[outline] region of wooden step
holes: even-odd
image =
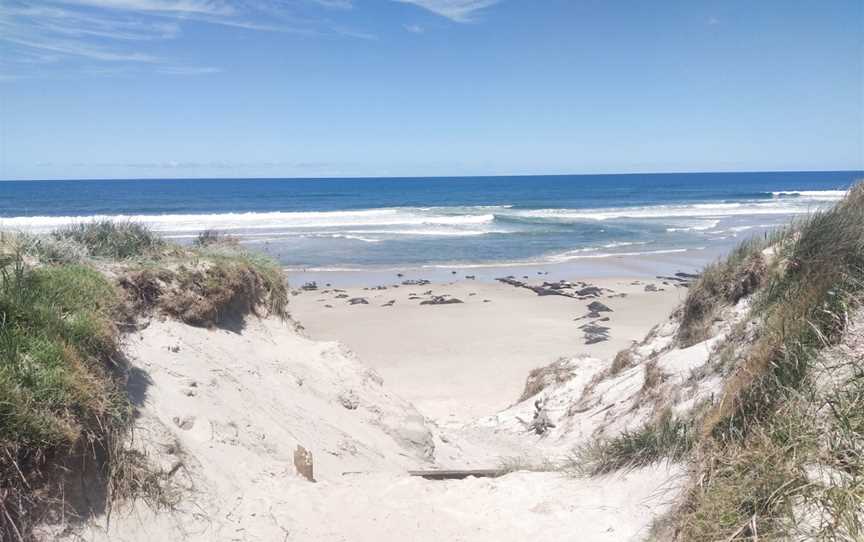
[[[503,475],[505,472],[500,469],[470,469],[468,470],[419,470],[409,471],[409,475],[431,480],[452,480],[464,479],[468,477],[489,477],[494,478]]]

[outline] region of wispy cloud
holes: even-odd
[[[457,22],[470,22],[473,18],[474,13],[478,11],[498,3],[500,0],[394,0],[396,1],[415,5],[442,16]]]
[[[63,55],[84,57],[90,59],[111,62],[121,61],[154,63],[159,61],[156,57],[146,54],[133,52],[129,53],[115,52],[83,44],[79,42],[59,40],[22,39],[14,37],[4,37],[5,41],[30,48],[57,53]]]
[[[236,11],[232,6],[224,2],[208,0],[57,0],[63,4],[123,10],[138,12],[152,12],[192,14],[231,15]]]
[[[424,28],[421,26],[414,24],[407,24],[402,27],[407,31],[413,33],[419,34],[424,32]]]
[[[11,47],[12,55],[7,55],[6,64],[13,63],[22,68],[26,65],[81,61],[154,65],[151,73],[171,75],[200,75],[220,71],[215,67],[179,66],[165,47],[156,48],[149,43],[183,38],[182,27],[189,23],[215,25],[249,31],[276,32],[307,36],[328,35],[367,39],[375,37],[367,33],[331,23],[313,12],[351,9],[353,0],[0,0],[0,40]],[[122,73],[139,71],[114,68],[103,70],[88,65],[82,68],[87,73]],[[299,10],[303,5],[314,13],[308,17],[300,17]],[[3,79],[11,81],[12,74]]]

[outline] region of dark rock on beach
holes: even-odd
[[[583,297],[599,297],[602,293],[602,289],[598,287],[594,286],[589,286],[576,291],[576,294]]]
[[[594,301],[588,305],[589,311],[600,313],[598,312],[613,312],[611,308],[600,302]]]
[[[460,304],[464,302],[457,298],[450,298],[442,296],[433,296],[432,299],[421,301],[420,305],[437,305],[456,304]]]
[[[369,304],[368,300],[367,299],[362,297],[357,297],[359,298],[353,298],[348,301],[349,305],[365,304]]]

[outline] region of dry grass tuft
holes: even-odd
[[[618,352],[615,357],[612,364],[609,369],[609,375],[613,376],[618,374],[622,371],[633,366],[635,362],[632,353],[629,349],[625,349]]]
[[[574,370],[570,358],[559,358],[558,360],[549,365],[533,369],[529,374],[526,380],[525,387],[519,399],[519,402],[523,401],[538,394],[550,385],[563,383],[570,379],[574,374]]]
[[[733,305],[743,298],[752,294],[763,284],[768,274],[768,267],[762,252],[770,243],[767,239],[757,239],[743,243],[726,260],[711,265],[706,268],[697,282],[691,287],[681,310],[680,325],[677,338],[680,344],[685,347],[704,341],[711,336],[711,328],[719,312],[724,306]]]

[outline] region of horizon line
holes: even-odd
[[[860,169],[766,170],[738,170],[639,172],[605,173],[566,173],[544,174],[509,174],[495,175],[491,174],[469,175],[437,175],[429,176],[415,175],[401,176],[397,175],[379,176],[367,176],[297,177],[292,176],[284,177],[128,177],[79,178],[38,178],[16,179],[0,179],[0,183],[7,182],[81,182],[104,181],[116,182],[177,181],[276,181],[280,180],[313,181],[358,180],[440,180],[545,177],[628,176],[671,175],[751,174],[782,173],[858,173],[864,175],[864,168]]]

